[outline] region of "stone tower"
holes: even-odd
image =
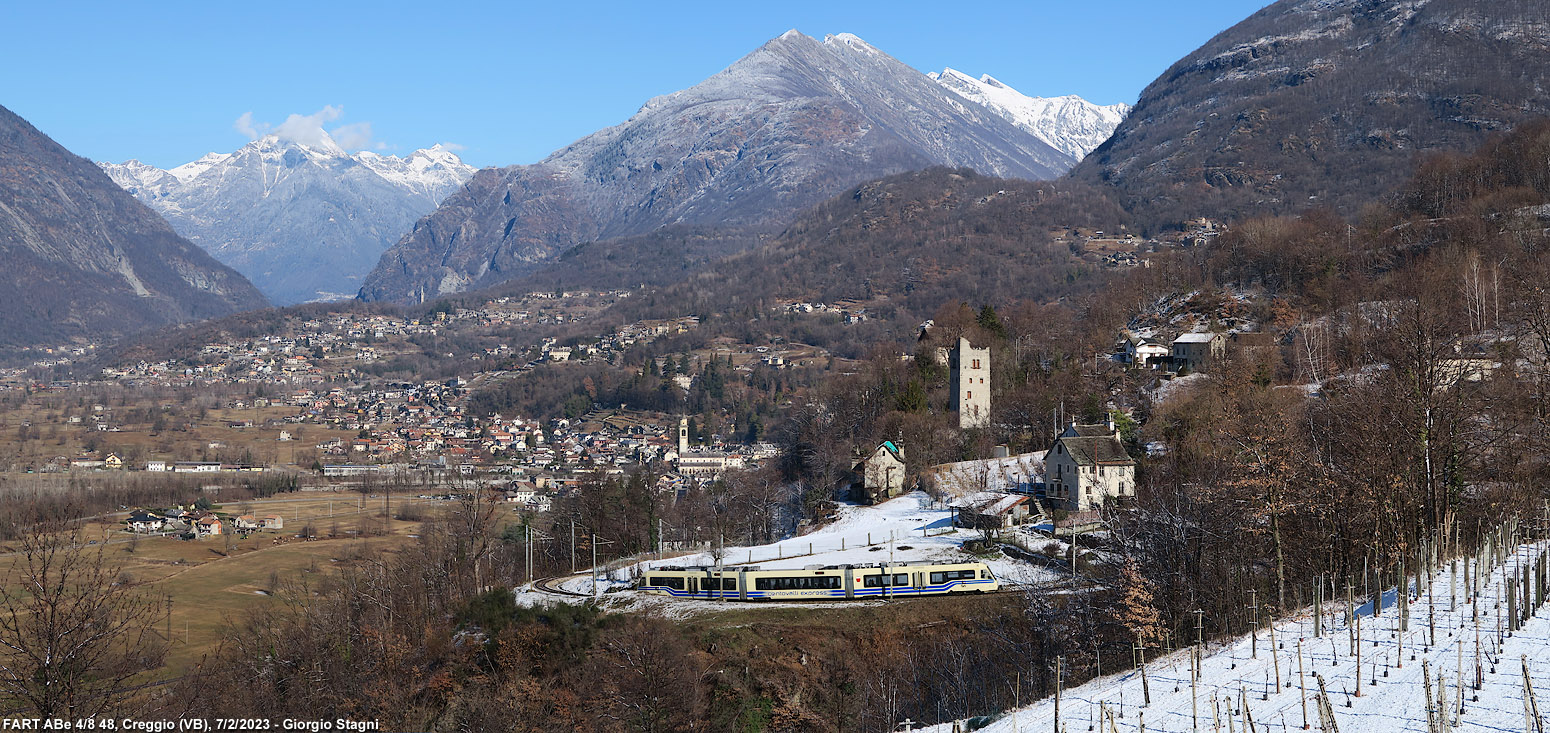
[[[951,388],[953,392],[953,408],[958,413],[960,429],[964,429],[988,425],[991,406],[990,395],[990,348],[976,348],[965,338],[961,337],[950,358]]]
[[[688,417],[681,417],[678,427],[678,453],[681,457],[688,452],[689,442],[689,434]]]

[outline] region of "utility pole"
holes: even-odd
[[[576,572],[575,520],[573,516],[570,521],[570,572],[573,576]]]

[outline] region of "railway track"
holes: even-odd
[[[584,576],[580,574],[576,575],[558,576],[538,579],[533,582],[533,590],[554,595],[577,598],[591,598],[592,594],[567,590],[561,585],[566,581]],[[1054,590],[1071,587],[1066,582],[1057,582],[1028,586],[1005,587],[982,593],[986,595],[1019,594],[1042,590]],[[935,595],[929,596],[907,597],[896,600],[915,600],[940,597]],[[1085,584],[1080,590],[1086,590],[1091,589]]]
[[[534,580],[533,589],[546,593],[556,595],[587,598],[590,594],[567,590],[560,585],[565,581],[578,576],[558,576]]]

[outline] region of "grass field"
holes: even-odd
[[[261,610],[281,601],[267,594],[277,585],[299,580],[314,584],[345,558],[366,553],[392,553],[411,540],[420,523],[394,520],[383,526],[383,497],[365,498],[355,493],[307,492],[308,495],[284,494],[271,499],[218,504],[213,508],[223,516],[280,514],[286,523],[282,530],[253,532],[244,538],[231,535],[184,541],[170,536],[142,536],[137,539],[122,529],[123,513],[87,523],[82,536],[99,544],[85,546],[82,551],[102,550],[107,561],[129,575],[143,593],[163,603],[170,603],[170,615],[158,623],[157,632],[170,635],[173,642],[164,672],[175,676],[215,649],[227,630],[251,610]],[[394,513],[405,502],[430,505],[435,512],[435,502],[407,496],[393,496]],[[0,555],[0,572],[21,559],[14,553]],[[311,526],[317,537],[304,540],[296,536],[304,526]],[[363,527],[375,536],[361,537]]]

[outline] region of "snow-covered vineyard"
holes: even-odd
[[[1547,542],[1539,541],[1440,566],[1440,571],[1407,583],[1408,600],[1390,588],[1377,612],[1370,601],[1357,607],[1348,624],[1343,588],[1340,603],[1323,603],[1317,624],[1313,608],[1225,644],[1208,644],[1201,654],[1199,679],[1192,681],[1194,649],[1185,649],[1151,660],[1144,669],[1103,677],[1061,692],[1058,704],[1053,696],[1000,717],[980,730],[996,733],[1031,731],[1150,731],[1243,733],[1308,729],[1358,733],[1470,731],[1545,731],[1542,713],[1550,703],[1550,613],[1545,613]],[[970,730],[969,721],[924,728],[935,733]]]

